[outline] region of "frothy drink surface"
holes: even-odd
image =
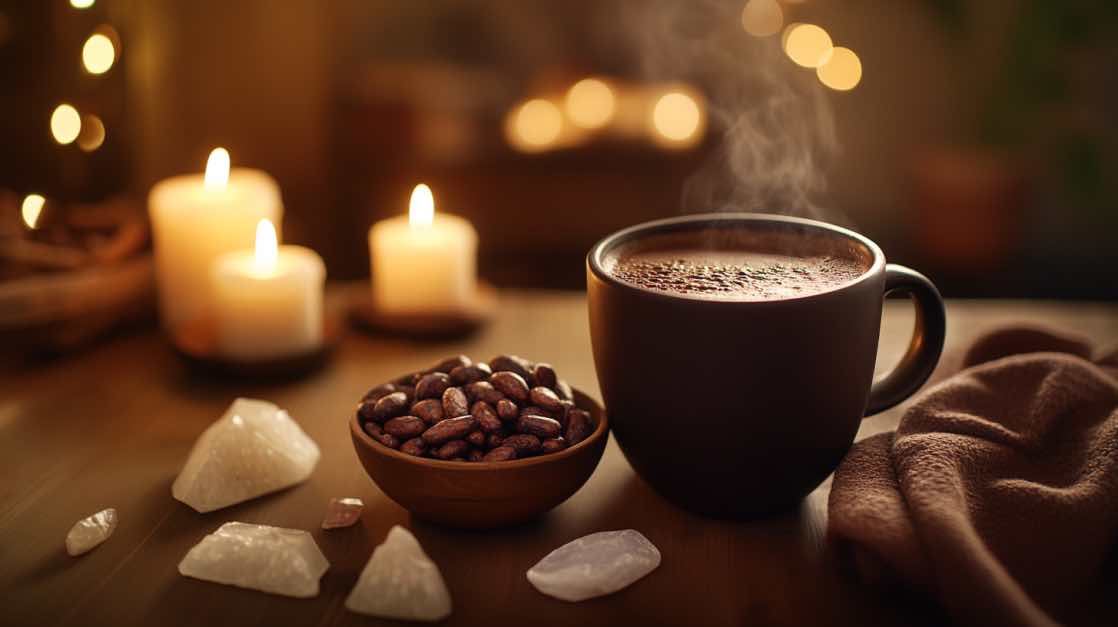
[[[613,257],[610,272],[614,277],[633,285],[665,293],[722,300],[755,301],[786,299],[829,290],[851,281],[864,273],[869,267],[868,254],[845,247],[838,242],[820,238],[775,234],[736,233],[719,232],[715,237],[702,237],[701,232],[688,235],[654,236],[625,247]]]

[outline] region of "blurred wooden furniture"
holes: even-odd
[[[503,292],[496,320],[475,337],[449,343],[420,343],[351,333],[330,366],[307,379],[288,383],[230,383],[191,375],[154,331],[126,337],[83,354],[0,376],[0,539],[0,590],[4,594],[0,623],[23,626],[57,624],[169,625],[188,624],[282,625],[366,625],[378,622],[346,611],[342,603],[374,547],[395,523],[410,527],[442,571],[455,602],[450,625],[549,625],[940,624],[947,622],[932,603],[895,591],[880,592],[857,583],[834,559],[825,544],[827,482],[814,492],[796,515],[749,523],[720,522],[693,517],[666,504],[637,478],[612,440],[596,473],[575,496],[536,523],[487,533],[454,531],[415,521],[367,480],[350,443],[347,420],[357,399],[372,385],[459,351],[484,359],[503,351],[549,360],[573,384],[597,396],[583,294],[554,292]],[[267,398],[288,409],[323,450],[322,460],[307,484],[203,516],[171,498],[170,486],[195,438],[238,396]],[[222,523],[233,520],[309,529],[331,563],[318,598],[297,600],[187,579],[175,567],[189,548]],[[639,529],[661,549],[664,561],[658,570],[617,595],[570,605],[539,594],[526,582],[525,571],[549,551],[579,535],[621,527]],[[984,329],[1003,322],[1027,320],[1073,330],[1103,342],[1118,342],[1118,305],[959,301],[949,303],[949,346],[959,346]],[[63,537],[76,520],[110,505],[120,511],[120,524],[113,538],[86,556],[70,559],[63,550]],[[912,320],[908,303],[890,303],[885,316],[880,369],[889,368],[905,346]],[[1114,571],[1077,608],[1086,624],[1114,624],[1118,611]],[[326,531],[319,528],[329,498],[354,495],[365,499],[364,519],[354,528]],[[894,427],[897,411],[865,420],[860,437]]]

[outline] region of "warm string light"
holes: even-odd
[[[414,188],[409,201],[409,225],[414,228],[422,228],[432,226],[434,217],[434,204],[433,193],[428,185],[421,183]]]
[[[77,110],[70,104],[64,103],[57,106],[52,113],[50,120],[50,127],[53,138],[61,145],[71,144],[78,136],[81,130],[81,118]]]
[[[566,95],[564,102],[567,117],[577,126],[587,129],[596,129],[606,126],[612,119],[616,110],[616,98],[612,88],[605,81],[595,78],[585,78],[572,85]]]
[[[670,91],[659,98],[654,105],[652,113],[652,124],[659,137],[669,144],[680,145],[690,145],[698,136],[698,132],[702,123],[702,111],[699,105],[693,97],[681,91]]]
[[[750,34],[757,37],[767,37],[780,32],[783,22],[783,10],[775,0],[749,0],[743,9],[741,17],[743,28]]]
[[[545,150],[557,141],[562,131],[563,120],[561,111],[552,101],[537,97],[522,104],[512,112],[508,132],[510,141],[519,149],[529,152]]]
[[[21,215],[25,226],[33,231],[36,227],[45,203],[45,198],[39,194],[32,193],[27,195],[24,199],[21,206]]]
[[[839,91],[847,91],[852,89],[860,82],[862,71],[860,59],[852,50],[842,47],[835,47],[827,61],[816,69],[817,76],[822,83],[832,89]]]
[[[104,142],[106,135],[104,124],[98,116],[91,114],[87,114],[82,117],[81,129],[76,141],[80,149],[85,152],[92,152],[98,149]]]
[[[815,68],[825,63],[830,56],[833,48],[832,40],[827,32],[822,28],[813,24],[798,24],[790,25],[783,38],[784,50],[791,60],[802,67]]]
[[[849,91],[859,84],[862,74],[861,61],[855,52],[848,48],[834,46],[831,37],[823,28],[813,24],[792,23],[785,28],[782,35],[782,47],[789,58],[799,66],[815,69],[818,78],[822,84],[837,91]]]
[[[86,41],[82,49],[82,61],[85,68],[90,74],[99,75],[105,73],[112,67],[116,57],[116,50],[112,39],[105,34],[98,32],[91,35]]]

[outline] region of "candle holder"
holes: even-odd
[[[252,359],[241,359],[221,354],[218,349],[217,326],[215,319],[205,317],[184,324],[172,332],[170,337],[173,350],[192,368],[212,375],[242,378],[284,378],[304,375],[320,368],[329,361],[346,328],[337,315],[323,315],[323,325],[322,342],[312,349],[294,354],[268,358]]]
[[[492,285],[479,280],[474,301],[466,306],[446,311],[421,312],[404,314],[380,311],[374,305],[367,282],[353,288],[349,310],[349,321],[356,327],[366,332],[381,333],[420,339],[450,339],[464,336],[474,332],[491,320],[497,308],[497,291]]]

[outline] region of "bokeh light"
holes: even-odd
[[[65,145],[74,141],[78,136],[81,130],[81,119],[79,114],[73,106],[63,103],[56,107],[51,116],[50,121],[50,127],[52,135],[59,144]]]
[[[766,37],[780,32],[783,22],[783,12],[777,0],[749,0],[743,9],[741,19],[743,27],[749,34],[759,37]]]
[[[510,114],[507,126],[508,139],[513,146],[521,150],[531,152],[545,150],[551,147],[558,139],[562,131],[563,118],[558,106],[546,99],[532,99],[515,108]]]
[[[804,67],[814,68],[826,63],[833,49],[831,37],[823,28],[813,24],[800,23],[790,25],[783,36],[783,46],[786,53],[795,63]]]
[[[85,69],[92,74],[103,74],[111,68],[116,58],[116,51],[112,40],[104,34],[98,32],[88,38],[82,48],[82,59]]]
[[[82,115],[81,129],[77,138],[77,143],[80,149],[85,152],[92,152],[98,149],[104,142],[106,133],[104,125],[102,121],[98,116],[91,114]]]
[[[835,47],[827,61],[816,69],[817,75],[820,81],[829,88],[840,91],[847,91],[853,89],[860,81],[862,74],[862,67],[859,57],[851,50],[844,47]]]
[[[703,112],[699,104],[694,97],[682,91],[671,91],[660,97],[654,105],[652,115],[652,123],[656,136],[670,145],[692,145],[698,138],[703,121]]]
[[[577,82],[568,90],[564,102],[566,113],[573,123],[581,128],[592,129],[600,128],[608,124],[613,117],[616,110],[616,98],[612,88],[605,81],[595,78],[587,78]]]
[[[78,9],[83,9],[88,8],[94,5],[95,0],[70,0],[71,6]]]
[[[24,224],[30,229],[35,229],[45,203],[45,198],[41,195],[33,193],[27,195],[23,200],[21,207],[21,214]]]

